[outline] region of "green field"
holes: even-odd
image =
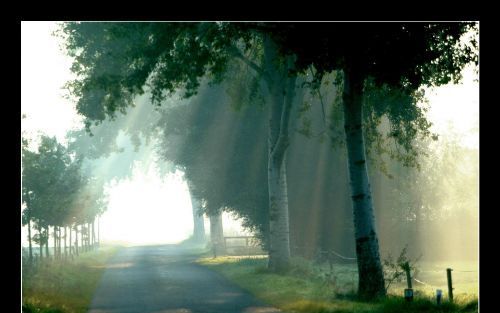
[[[104,271],[107,260],[113,256],[120,248],[116,246],[101,246],[98,251],[93,251],[82,254],[72,260],[62,261],[45,261],[40,264],[33,266],[23,261],[22,276],[22,292],[23,312],[56,313],[80,313],[87,312],[90,303],[94,292]]]
[[[405,302],[402,296],[405,285],[396,284],[391,287],[387,299],[372,303],[357,301],[355,294],[357,283],[356,265],[352,264],[334,264],[333,269],[326,265],[318,265],[300,258],[294,259],[292,267],[288,273],[281,275],[268,272],[266,268],[267,258],[263,257],[206,257],[198,260],[199,263],[220,273],[264,301],[287,312],[317,313],[322,312],[378,312],[382,313],[399,312],[478,312],[477,279],[461,278],[457,274],[457,283],[455,287],[455,303],[451,304],[446,300],[447,292],[443,287],[445,300],[441,306],[436,305],[433,297],[435,290],[428,286],[414,284],[415,296],[415,301],[410,304]],[[424,282],[424,278],[434,284],[443,277],[446,285],[446,274],[445,269],[440,272],[424,272],[439,268],[442,264],[430,264],[421,264],[422,273],[417,274]]]

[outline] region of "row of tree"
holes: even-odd
[[[28,227],[29,261],[34,259],[33,242],[39,245],[39,258],[45,258],[49,258],[50,231],[52,227],[53,249],[53,258],[58,259],[88,251],[96,247],[98,240],[96,236],[96,219],[102,214],[106,207],[106,200],[104,196],[103,185],[95,178],[86,176],[82,169],[82,160],[69,152],[66,147],[57,142],[56,138],[42,135],[36,148],[31,147],[28,138],[23,138],[22,149],[22,200],[24,207],[22,214],[22,224]]]
[[[371,298],[386,294],[375,225],[372,197],[367,167],[366,150],[372,146],[377,154],[386,154],[409,166],[416,164],[419,148],[413,144],[415,139],[430,136],[429,125],[417,103],[421,98],[420,87],[438,85],[459,81],[462,68],[471,61],[477,63],[476,42],[462,43],[460,38],[476,25],[472,23],[334,23],[206,23],[64,23],[61,34],[66,38],[66,52],[75,59],[72,69],[78,78],[68,84],[71,93],[77,100],[77,109],[86,119],[87,128],[133,106],[136,95],[150,94],[152,103],[160,106],[169,95],[182,91],[186,99],[196,94],[204,78],[216,83],[234,79],[234,65],[236,61],[246,66],[247,72],[245,89],[254,104],[260,96],[267,107],[267,151],[265,168],[267,179],[266,229],[268,233],[269,268],[275,271],[286,269],[290,261],[290,236],[286,157],[290,143],[289,128],[293,103],[305,100],[300,94],[305,89],[319,94],[322,106],[321,88],[324,84],[336,94],[339,105],[329,118],[334,131],[343,125],[347,154],[349,185],[353,209],[354,233],[359,276],[359,296]],[[205,203],[204,208],[209,211],[218,211],[226,205],[226,201],[208,201],[213,196],[227,196],[213,183],[195,183],[200,180],[210,182],[213,175],[208,167],[199,168],[185,159],[175,165],[184,165],[193,193]],[[189,151],[192,158],[203,157],[202,151]],[[185,124],[178,127],[189,128],[189,133],[199,125]],[[243,140],[234,138],[238,143],[238,150],[246,144]],[[248,210],[232,207],[250,218]],[[216,163],[227,167],[233,160],[228,152],[229,162]],[[390,127],[379,128],[384,118]]]

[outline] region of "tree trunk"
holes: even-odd
[[[54,260],[57,259],[57,227],[55,226],[53,226],[53,242],[54,246],[53,248]]]
[[[39,236],[39,248],[40,260],[44,259],[43,258],[43,238],[42,240],[43,234],[43,229],[40,225],[40,221],[38,222],[39,228],[38,232]]]
[[[76,256],[79,256],[79,252],[78,237],[78,225],[75,225],[75,248]]]
[[[201,201],[194,196],[190,183],[188,182],[188,186],[191,198],[192,207],[193,223],[193,240],[197,243],[201,243],[205,242],[205,231],[203,215],[201,212]]]
[[[362,130],[362,97],[363,79],[350,69],[344,73],[343,103],[346,141],[348,156],[348,164],[351,193],[353,208],[356,248],[359,278],[358,295],[363,298],[372,299],[379,296],[385,296],[385,286],[382,267],[380,259],[378,241],[375,228],[372,200],[367,169],[364,140]]]
[[[223,228],[222,217],[222,213],[220,212],[217,214],[211,215],[209,216],[210,222],[210,235],[212,244],[215,249],[217,255],[222,255],[226,254],[224,242]]]
[[[98,248],[100,245],[100,219],[98,215],[97,230],[97,238]]]
[[[53,226],[54,245],[54,250],[53,248],[54,254],[54,259],[58,259],[58,233],[57,229],[58,230],[57,226]]]
[[[69,230],[69,254],[71,257],[73,253],[72,250],[72,226],[71,224],[68,226]]]
[[[64,257],[66,260],[67,256],[67,228],[65,225],[64,230]]]
[[[87,247],[88,251],[91,251],[91,223],[87,223]]]
[[[289,70],[293,69],[293,57],[287,57],[287,64],[281,70],[276,64],[276,47],[270,38],[266,37],[264,45],[265,66],[270,78],[267,82],[270,98],[270,115],[268,137],[268,180],[269,202],[269,221],[270,225],[269,242],[269,259],[268,268],[277,272],[285,270],[289,267],[290,257],[289,220],[286,175],[286,154],[289,144],[288,130],[290,113],[295,90],[296,74],[289,76]]]
[[[63,235],[62,230],[60,226],[58,226],[58,249],[59,257],[61,260],[62,256],[62,243]]]
[[[270,209],[270,239],[269,260],[268,267],[274,271],[282,271],[288,268],[290,259],[289,236],[288,202],[287,197],[286,174],[286,169],[285,158],[275,162],[271,159],[268,163],[268,180]]]
[[[29,218],[28,219],[28,232],[29,250],[29,261],[32,262],[33,260],[32,246],[31,233],[31,222]]]
[[[87,231],[85,223],[82,225],[81,226],[81,241],[82,253],[88,252],[87,251]]]
[[[92,222],[92,250],[96,249],[95,248],[95,225],[94,227],[95,223],[95,217]]]
[[[46,238],[45,242],[46,254],[46,258],[48,259],[50,258],[49,249],[49,238],[50,240],[49,231],[49,226],[47,226],[46,229]]]

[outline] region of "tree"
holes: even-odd
[[[468,23],[350,23],[327,27],[323,24],[268,24],[260,26],[274,33],[274,38],[283,53],[294,53],[297,57],[296,67],[298,71],[307,71],[312,65],[317,70],[316,76],[319,80],[324,75],[334,70],[341,71],[343,75],[342,97],[344,116],[345,134],[348,156],[349,177],[352,196],[359,277],[359,288],[358,292],[361,297],[372,298],[385,294],[383,274],[379,254],[378,241],[374,226],[373,207],[366,163],[366,156],[362,125],[363,103],[371,83],[377,88],[384,88],[402,93],[413,99],[418,97],[417,91],[423,85],[441,85],[452,81],[456,82],[461,78],[460,73],[465,64],[477,62],[476,41],[472,41],[468,44],[461,44],[460,39],[474,24]],[[426,125],[417,125],[416,130],[408,133],[400,132],[401,120],[416,123],[421,120],[411,113],[419,110],[410,110],[410,115],[393,108],[395,106],[385,106],[379,111],[387,116],[396,128],[389,135],[397,140],[409,154],[408,163],[416,160],[411,141],[422,130],[425,135]],[[416,108],[416,101],[410,101],[410,108]]]
[[[230,109],[231,100],[224,90],[229,86],[226,82],[219,86],[202,85],[197,95],[187,103],[182,102],[162,110],[158,127],[161,131],[159,145],[157,151],[162,158],[170,161],[183,171],[190,190],[191,197],[203,201],[203,210],[210,218],[215,217],[213,225],[217,225],[216,220],[221,210],[235,212],[243,221],[244,226],[255,231],[265,245],[268,241],[268,193],[266,185],[266,144],[259,139],[266,135],[265,111],[257,106],[248,106],[237,111]]]
[[[89,183],[89,178],[83,176],[81,169],[82,161],[69,153],[65,147],[58,143],[56,139],[42,135],[37,151],[29,151],[25,145],[23,149],[22,169],[23,181],[23,200],[26,206],[25,215],[29,227],[31,220],[35,221],[39,230],[39,235],[37,239],[41,249],[44,244],[46,248],[46,255],[49,256],[48,247],[49,227],[53,226],[54,252],[54,257],[59,259],[62,255],[61,234],[61,228],[75,224],[84,223],[93,221],[96,215],[101,213],[105,205],[102,198],[102,192],[103,188],[94,182]]]
[[[72,69],[79,77],[69,84],[70,93],[77,98],[77,110],[86,117],[87,128],[95,121],[103,121],[107,116],[114,117],[117,111],[125,112],[127,107],[133,104],[133,96],[143,94],[145,85],[149,87],[152,102],[160,105],[168,93],[172,93],[179,89],[185,89],[185,98],[195,94],[200,84],[200,78],[208,75],[216,82],[221,82],[230,58],[238,57],[252,66],[257,72],[262,74],[269,90],[270,106],[270,119],[268,139],[268,177],[270,220],[270,246],[269,267],[275,270],[280,270],[288,266],[290,254],[289,244],[288,203],[286,189],[286,178],[285,157],[288,145],[288,126],[290,109],[295,89],[296,76],[293,72],[294,63],[293,56],[289,55],[282,57],[276,53],[276,48],[271,38],[255,34],[251,29],[236,27],[229,23],[65,23],[62,30],[67,37],[66,49],[75,60]],[[263,40],[264,60],[262,68],[244,56],[255,40]]]

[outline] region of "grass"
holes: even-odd
[[[52,313],[80,313],[87,312],[95,290],[105,269],[106,262],[110,258],[118,251],[119,246],[101,246],[99,250],[85,253],[71,261],[53,261],[43,262],[35,266],[23,263],[22,276],[22,284],[23,312]]]
[[[291,269],[286,274],[277,274],[269,272],[266,267],[267,257],[205,257],[198,260],[199,263],[216,271],[256,296],[257,298],[286,312],[315,313],[326,313],[330,312],[345,313],[349,312],[358,313],[389,313],[404,312],[411,313],[415,312],[438,313],[469,313],[478,312],[478,302],[476,294],[465,294],[456,295],[454,304],[444,301],[440,306],[436,305],[432,295],[424,289],[420,290],[415,287],[415,300],[409,304],[400,296],[404,290],[398,287],[393,288],[388,297],[382,300],[373,302],[366,302],[358,300],[355,293],[357,282],[353,282],[353,276],[356,281],[357,277],[352,270],[353,265],[335,265],[333,272],[326,271],[327,266],[321,266],[300,258],[293,259]]]

